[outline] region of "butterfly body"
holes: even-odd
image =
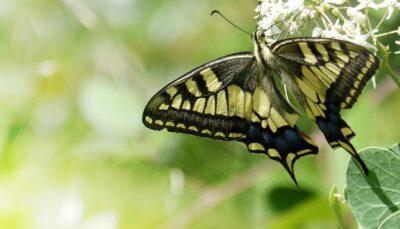
[[[368,80],[373,76],[379,65],[379,60],[367,49],[346,41],[322,38],[297,38],[281,40],[271,45],[261,36],[253,34],[254,52],[243,52],[229,55],[199,66],[163,88],[150,100],[143,113],[143,122],[147,127],[157,130],[166,129],[173,132],[178,132],[225,141],[237,141],[245,143],[249,151],[255,153],[262,153],[281,163],[295,181],[293,166],[296,160],[306,155],[318,153],[318,148],[309,137],[295,125],[301,114],[288,101],[279,88],[279,83],[285,83],[292,94],[308,117],[315,121],[332,147],[342,147],[355,157],[366,174],[368,170],[349,141],[355,135],[348,125],[340,118],[339,110],[351,107]]]
[[[254,51],[254,55],[257,61],[257,63],[262,64],[266,67],[269,68],[276,68],[276,64],[275,57],[271,52],[269,44],[260,37],[255,33],[254,33],[252,37],[253,37]]]

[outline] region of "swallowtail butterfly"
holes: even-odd
[[[347,41],[333,39],[308,37],[284,39],[271,44],[261,34],[253,33],[254,51],[237,53],[223,57],[199,66],[166,86],[151,98],[143,113],[143,122],[148,128],[190,134],[225,141],[236,141],[243,142],[251,153],[261,153],[282,164],[296,183],[293,167],[296,160],[304,156],[318,153],[318,148],[309,137],[296,126],[300,113],[286,100],[278,86],[278,81],[283,81],[309,118],[316,122],[332,148],[342,147],[357,160],[365,174],[369,173],[367,168],[349,140],[356,135],[340,116],[340,110],[351,108],[364,87],[379,67],[379,59],[371,52],[365,48]]]

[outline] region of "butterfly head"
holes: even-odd
[[[262,63],[264,65],[269,68],[273,67],[274,59],[275,59],[273,54],[272,54],[270,49],[270,45],[263,34],[258,34],[260,33],[255,32],[252,37],[253,38],[254,50],[254,54],[256,58],[258,63]]]

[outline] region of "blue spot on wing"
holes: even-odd
[[[262,138],[265,145],[273,145],[274,143],[274,136],[268,132],[266,131],[265,130],[262,134]]]
[[[288,154],[292,153],[296,154],[297,152],[305,150],[310,148],[310,152],[315,154],[318,152],[318,148],[305,140],[300,133],[297,127],[286,126],[279,128],[275,133],[268,129],[263,129],[259,123],[251,123],[250,128],[249,126],[247,137],[244,141],[247,144],[254,143],[258,143],[264,146],[266,152],[262,152],[267,154],[268,149],[276,149],[279,153],[281,158],[285,159]]]
[[[247,138],[242,141],[248,145],[252,143],[256,143],[260,144],[264,147],[265,151],[263,152],[258,149],[250,152],[257,153],[263,153],[268,155],[272,159],[280,162],[285,169],[289,174],[295,183],[297,183],[293,169],[293,166],[296,160],[301,157],[310,154],[318,154],[318,148],[306,141],[301,132],[297,127],[285,126],[277,129],[275,133],[268,128],[264,129],[261,127],[259,123],[251,123],[247,134]],[[277,151],[279,155],[279,157],[267,154],[269,149],[273,149]],[[287,158],[289,154],[293,154],[296,156],[290,162],[290,164],[287,163]],[[301,151],[302,151],[302,154],[296,154]]]

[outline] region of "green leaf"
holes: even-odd
[[[343,190],[345,201],[348,202],[348,194],[347,187],[344,187],[344,192]]]
[[[391,151],[395,153],[400,157],[400,143],[396,144],[390,148],[390,152]]]
[[[338,194],[336,186],[333,186],[330,193],[329,202],[330,207],[332,211],[333,211],[338,223],[339,228],[345,228],[344,226],[343,217],[341,209],[340,194]]]
[[[298,190],[300,189],[293,187],[278,186],[272,188],[269,192],[266,197],[267,203],[271,208],[272,212],[277,213],[281,213],[290,209],[300,204],[305,201],[314,197],[317,194],[307,189]]]
[[[263,228],[273,229],[292,228],[308,228],[304,225],[310,225],[314,224],[319,221],[332,221],[333,223],[333,219],[327,200],[326,202],[326,197],[316,197],[307,200],[277,216],[273,218],[267,218],[266,223]],[[239,225],[238,228],[242,228]]]
[[[388,217],[379,225],[379,229],[387,229],[398,228],[400,224],[400,211],[398,211],[392,214]]]
[[[399,212],[400,206],[400,156],[392,151],[381,148],[368,148],[360,152],[360,155],[369,169],[369,173],[368,178],[363,174],[354,160],[350,160],[347,172],[347,181],[348,203],[354,215],[361,226],[365,228],[376,228],[385,221],[391,219],[388,217],[393,217],[392,214]]]

